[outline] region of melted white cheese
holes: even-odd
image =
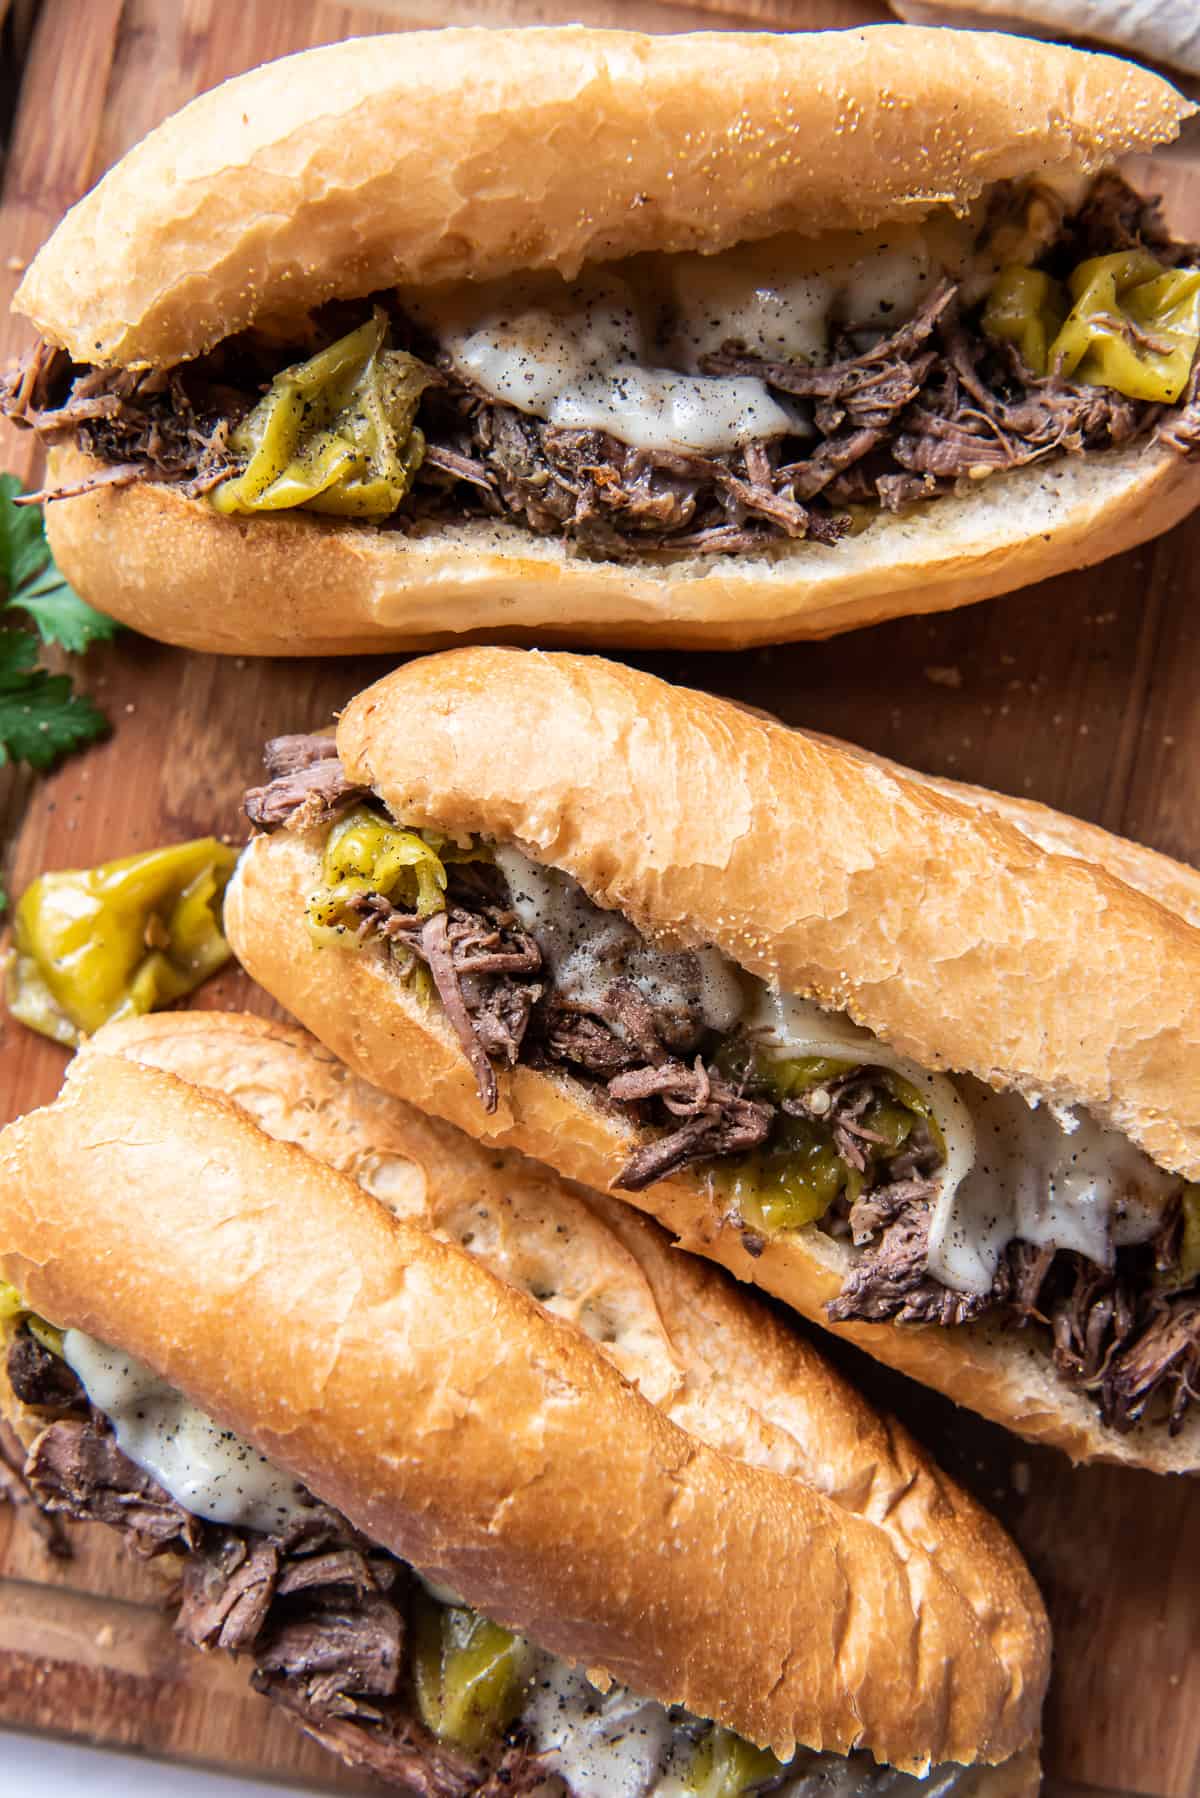
[[[493,398],[567,429],[599,429],[634,447],[664,451],[712,453],[757,439],[779,437],[796,427],[795,417],[755,378],[717,379],[656,367],[640,303],[626,278],[606,269],[570,285],[551,275],[520,282],[461,289],[447,299],[415,299],[411,307],[434,328],[457,371]]]
[[[914,314],[945,271],[959,269],[970,246],[971,226],[936,214],[922,224],[898,225],[870,233],[836,232],[811,241],[789,234],[708,256],[692,253],[658,257],[655,266],[663,299],[667,358],[672,366],[697,370],[702,356],[719,351],[730,340],[768,359],[797,359],[818,364],[828,360],[833,335],[842,328],[891,331]]]
[[[548,1772],[557,1774],[568,1784],[573,1798],[647,1798],[658,1791],[678,1734],[665,1707],[616,1685],[602,1696],[583,1674],[552,1655],[542,1655],[533,1675],[531,1698],[521,1717],[529,1730],[531,1746]]]
[[[493,857],[509,886],[511,902],[525,928],[536,937],[561,993],[581,1006],[593,1004],[617,978],[629,979],[650,1002],[684,1011],[698,1005],[706,1027],[721,1033],[732,1029],[742,1016],[745,1003],[742,979],[735,967],[715,948],[678,952],[663,951],[646,942],[622,915],[596,906],[573,879],[557,870],[534,862],[513,846],[497,846]]]
[[[91,1402],[110,1419],[121,1450],[192,1514],[206,1521],[276,1533],[312,1506],[300,1485],[241,1438],[220,1426],[140,1361],[102,1344],[80,1330],[65,1331],[62,1355],[78,1376]]]
[[[836,332],[861,329],[871,342],[913,314],[944,272],[959,273],[966,264],[977,225],[940,211],[918,224],[900,224],[870,233],[833,232],[812,241],[790,234],[715,254],[648,255],[614,265],[593,266],[570,284],[553,274],[529,275],[519,280],[403,293],[403,304],[435,334],[457,371],[490,397],[564,428],[602,430],[629,446],[663,452],[718,454],[754,441],[811,431],[805,408],[783,400],[755,376],[706,376],[699,360],[732,340],[767,358],[825,362]]]
[[[815,1057],[894,1070],[928,1100],[946,1146],[930,1235],[929,1271],[950,1289],[982,1294],[990,1289],[1003,1248],[1013,1239],[1082,1252],[1100,1265],[1110,1265],[1114,1246],[1147,1240],[1160,1222],[1164,1200],[1179,1184],[1125,1137],[1082,1115],[1032,1107],[1017,1094],[998,1094],[977,1079],[930,1072],[840,1014],[780,992],[740,970],[716,948],[681,953],[656,950],[622,915],[596,907],[574,880],[554,868],[533,862],[514,846],[497,846],[493,852],[521,922],[540,944],[560,992],[585,1007],[596,1002],[617,978],[630,979],[651,1002],[684,1009],[697,1005],[708,1029],[725,1034],[741,1024],[754,1031],[761,1050],[790,1058]]]
[[[990,1288],[1001,1254],[1014,1237],[1037,1245],[1078,1251],[1100,1266],[1112,1265],[1113,1246],[1147,1240],[1161,1219],[1162,1201],[1178,1183],[1119,1132],[1104,1128],[1085,1114],[1057,1113],[1045,1106],[1032,1107],[1017,1093],[997,1093],[977,1080],[959,1076],[958,1084],[974,1115],[977,1150],[973,1165],[957,1183],[946,1182],[931,1225],[929,1268],[947,1287],[980,1294]]]

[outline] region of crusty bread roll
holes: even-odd
[[[1093,172],[1174,138],[1190,104],[1158,76],[1115,60],[994,35],[881,27],[802,35],[642,36],[580,29],[454,30],[343,42],[268,65],[203,95],[147,137],[71,212],[25,274],[15,305],[82,363],[160,366],[195,356],[254,321],[277,328],[321,301],[389,288],[579,266],[653,249],[717,251],[744,240],[918,218],[940,203],[962,211],[994,182]],[[1149,442],[1138,448],[1050,458],[903,516],[886,513],[832,550],[814,542],[776,542],[759,554],[590,560],[512,523],[436,521],[406,534],[307,515],[232,520],[166,486],[102,487],[51,506],[47,522],[58,563],[93,603],[139,629],[184,646],[235,653],[312,654],[437,645],[466,638],[723,647],[822,636],[892,616],[962,605],[1101,559],[1170,527],[1200,499],[1196,464]],[[56,453],[50,479],[68,490],[102,468],[73,451]]]
[[[1082,1104],[1190,1180],[1200,1171],[1200,1113],[1193,1065],[1200,1026],[1200,933],[1158,901],[1098,864],[1090,831],[1068,855],[1037,846],[1038,812],[1008,821],[985,805],[718,700],[597,659],[477,648],[411,663],[359,696],[342,716],[337,743],[350,778],[374,788],[402,822],[517,841],[649,934],[682,944],[712,943],[754,975],[848,1014],[923,1067],[954,1069],[1064,1105]],[[578,1082],[522,1064],[499,1076],[499,1107],[488,1116],[449,1023],[392,977],[377,945],[356,954],[316,948],[304,922],[304,902],[319,882],[320,837],[285,832],[251,842],[226,896],[225,927],[245,968],[358,1073],[484,1138],[514,1146],[597,1188],[609,1186],[638,1140],[632,1126]],[[1178,1436],[1144,1425],[1124,1436],[1103,1427],[1090,1400],[1060,1382],[1049,1359],[1020,1336],[979,1325],[945,1329],[854,1323],[837,1327],[862,1347],[1013,1429],[1072,1454],[1176,1471],[1200,1467],[1200,1421],[1192,1417]],[[699,1179],[682,1172],[630,1195],[681,1239],[822,1323],[852,1264],[847,1246],[814,1228],[774,1238],[755,1256]],[[1111,866],[1123,869],[1140,859],[1114,839]]]
[[[919,25],[944,25],[1026,32],[1051,38],[1109,43],[1134,55],[1200,76],[1200,21],[1193,0],[1152,0],[1151,4],[1131,5],[1129,0],[889,0],[897,15]]]
[[[803,731],[802,735],[869,764],[902,781],[919,784],[959,802],[998,816],[1048,853],[1092,863],[1125,884],[1152,899],[1190,925],[1200,927],[1200,871],[1169,856],[1032,800],[1011,796],[952,779],[919,773],[880,755],[822,733]]]
[[[437,648],[458,640],[723,648],[823,637],[902,615],[951,609],[1099,561],[1166,531],[1200,501],[1198,465],[1154,445],[1028,466],[901,516],[884,512],[832,549],[809,541],[773,546],[759,556],[644,557],[623,563],[580,558],[563,542],[503,521],[434,522],[407,534],[298,515],[232,520],[164,485],[104,486],[47,507],[47,531],[60,568],[95,606],[149,636],[203,652],[291,656]],[[74,449],[51,451],[50,480],[70,486],[102,471],[102,464]]]
[[[840,1752],[861,1744],[897,1765],[918,1769],[932,1758],[1001,1761],[1023,1750],[1026,1790],[1047,1663],[1046,1625],[1034,1587],[1011,1545],[900,1436],[891,1441],[851,1398],[829,1433],[787,1450],[791,1429],[842,1409],[841,1383],[777,1331],[764,1331],[765,1411],[775,1388],[785,1472],[764,1452],[708,1444],[726,1433],[718,1402],[704,1432],[672,1419],[629,1384],[579,1328],[563,1321],[421,1222],[395,1217],[357,1182],[255,1125],[239,1104],[339,1161],[404,1161],[398,1188],[448,1193],[451,1136],[354,1087],[295,1038],[260,1025],[186,1024],[180,1076],[126,1058],[172,1061],[169,1024],[99,1043],[75,1063],[59,1101],[9,1127],[0,1140],[0,1273],[51,1321],[83,1328],[139,1357],[348,1515],[365,1532],[483,1611],[558,1653],[787,1751],[794,1738]],[[722,1318],[736,1302],[713,1283],[674,1274],[644,1231],[604,1241],[600,1224],[581,1252],[603,1273],[631,1255],[671,1310],[694,1292]],[[498,1197],[527,1178],[515,1158],[489,1184]],[[708,1358],[685,1334],[662,1369]],[[539,1173],[527,1202],[558,1203],[559,1187]],[[234,1083],[238,1104],[197,1089],[191,1078]],[[223,1029],[237,1032],[239,1047],[203,1045]],[[890,1482],[897,1507],[879,1503]]]
[[[1038,174],[1089,173],[1172,140],[1192,106],[1165,80],[1117,60],[980,33],[944,34],[888,26],[811,34],[687,34],[661,37],[586,29],[446,30],[351,39],[269,63],[199,96],[138,144],[71,212],[25,274],[15,307],[79,362],[165,366],[198,354],[259,318],[302,314],[318,303],[396,285],[486,279],[544,267],[574,276],[583,264],[652,250],[717,249],[784,231],[856,228],[923,214],[935,202],[966,208],[990,183]]]

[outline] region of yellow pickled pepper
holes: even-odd
[[[1029,369],[1038,377],[1053,373],[1085,385],[1103,386],[1138,400],[1171,404],[1183,394],[1200,341],[1200,270],[1167,268],[1145,250],[1128,250],[1086,260],[1073,271],[1066,287],[1040,270],[1015,266],[1001,270],[988,295],[981,323],[987,336],[1015,344]]]
[[[394,512],[410,488],[424,455],[424,438],[414,422],[422,394],[435,377],[414,356],[386,349],[387,319],[378,309],[370,320],[313,357],[280,373],[262,400],[230,435],[231,449],[249,459],[242,473],[222,482],[209,497],[217,511],[237,515],[302,508],[340,516],[379,520]]]
[[[93,869],[48,873],[35,880],[19,900],[14,917],[14,953],[8,975],[8,1008],[27,1026],[73,1047],[111,1018],[144,1013],[184,996],[229,959],[231,952],[219,926],[220,901],[237,859],[237,851],[211,837],[127,857]]]

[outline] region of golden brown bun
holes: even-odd
[[[997,476],[966,495],[943,497],[904,517],[882,513],[860,534],[831,547],[809,542],[779,546],[762,555],[592,561],[512,523],[479,521],[427,526],[414,535],[304,516],[231,520],[163,485],[107,487],[47,507],[47,526],[55,557],[74,585],[98,608],[155,638],[206,652],[273,655],[339,654],[440,647],[457,640],[726,648],[825,636],[897,616],[955,608],[1102,560],[1167,530],[1200,502],[1200,464],[1152,444],[1140,448],[1061,458]],[[57,449],[50,456],[50,482],[70,486],[102,468],[74,450]]]
[[[1005,37],[885,27],[814,34],[651,37],[580,29],[454,30],[343,42],[265,66],[200,97],[135,148],[65,219],[26,274],[15,304],[80,362],[168,364],[199,353],[257,318],[279,323],[332,296],[551,266],[572,274],[586,260],[694,248],[714,250],[781,230],[865,226],[946,203],[963,209],[995,180],[1102,167],[1121,154],[1169,141],[1192,108],[1165,80],[1118,60]],[[1200,499],[1200,473],[1171,452],[1146,447],[1024,469],[901,520],[888,514],[837,548],[786,543],[756,557],[588,562],[514,524],[436,525],[415,536],[305,517],[233,521],[164,487],[106,488],[52,507],[49,532],[59,562],[94,605],[150,635],[199,650],[280,655],[430,647],[468,639],[722,648],[824,635],[894,616],[967,604],[1101,559],[1170,527]],[[52,479],[69,486],[97,467],[71,451],[52,458]]]
[[[1081,1104],[1132,1138],[1165,1167],[1200,1180],[1200,1094],[1191,1060],[1200,1052],[1200,933],[1091,863],[1048,854],[997,817],[715,698],[596,657],[478,648],[413,661],[377,683],[349,704],[337,729],[338,748],[351,779],[374,788],[397,817],[448,831],[514,839],[573,876],[598,903],[624,911],[646,934],[714,945],[758,977],[841,1010],[926,1067],[957,1069],[1067,1105]]]
[[[899,778],[925,786],[948,797],[995,814],[1049,853],[1092,862],[1124,883],[1151,898],[1189,924],[1200,928],[1200,870],[1152,849],[1065,814],[1037,801],[1005,795],[967,783],[913,771],[889,759],[825,734],[805,731],[810,740],[828,745]]]
[[[1200,77],[1200,34],[1194,0],[1155,0],[1151,6],[1131,6],[1128,0],[889,0],[893,11],[905,20],[926,26],[934,24],[1028,33],[1035,36],[1080,38],[1112,45],[1116,50]]]
[[[1195,1042],[1200,940],[1180,919],[1091,863],[1049,854],[974,803],[706,697],[596,659],[468,650],[410,665],[352,702],[338,733],[347,764],[408,821],[519,838],[650,930],[718,944],[756,974],[841,1006],[923,1064],[948,1066],[1094,1108],[1191,1175],[1200,1123],[1186,1044]],[[480,1108],[472,1075],[439,1008],[422,1005],[392,977],[378,948],[355,954],[315,948],[303,920],[303,903],[319,879],[318,842],[284,833],[251,844],[226,896],[226,930],[246,969],[359,1074],[493,1143],[511,1144],[591,1186],[606,1189],[629,1155],[635,1135],[577,1082],[522,1066],[500,1077],[500,1107],[490,1119]],[[1013,1332],[855,1324],[838,1327],[861,1347],[1012,1429],[1081,1459],[1106,1458],[1168,1472],[1200,1467],[1200,1424],[1194,1418],[1176,1439],[1151,1426],[1123,1436],[1102,1427],[1092,1402],[1060,1381],[1042,1348]],[[851,1265],[849,1250],[814,1228],[770,1241],[760,1258],[747,1254],[739,1230],[717,1218],[700,1182],[683,1174],[631,1196],[691,1247],[769,1290],[821,1325]],[[1123,957],[1143,969],[1131,991]],[[1161,1028],[1161,1068],[1150,1039]],[[798,893],[812,909],[796,917]]]
[[[748,1292],[702,1261],[674,1251],[665,1232],[619,1199],[578,1185],[515,1152],[486,1148],[461,1131],[360,1080],[310,1035],[246,1014],[165,1013],[116,1024],[98,1033],[81,1054],[119,1055],[176,1075],[238,1104],[270,1137],[295,1144],[360,1185],[395,1215],[465,1250],[556,1318],[579,1329],[670,1420],[711,1447],[816,1488],[848,1512],[867,1517],[902,1545],[934,1553],[981,1614],[994,1594],[997,1564],[1019,1566],[1011,1544],[993,1520],[944,1479],[897,1423],[886,1422],[799,1337]]]
[[[589,1343],[459,1249],[394,1216],[353,1182],[293,1145],[272,1140],[238,1108],[158,1069],[95,1052],[76,1062],[58,1102],[11,1125],[0,1140],[0,1273],[53,1322],[82,1327],[138,1356],[348,1515],[364,1531],[490,1615],[559,1653],[787,1752],[793,1739],[840,1751],[860,1743],[895,1764],[916,1769],[927,1759],[1006,1759],[1035,1737],[1046,1666],[1045,1624],[1030,1579],[1013,1551],[995,1556],[995,1582],[977,1611],[940,1560],[809,1486],[712,1449],[662,1416]],[[987,1559],[985,1531],[972,1552]]]
[[[348,40],[265,65],[202,95],[147,136],[70,212],[24,276],[14,305],[79,362],[169,364],[201,352],[253,320],[399,284],[494,277],[541,266],[573,275],[583,263],[649,250],[717,249],[784,230],[859,227],[924,212],[941,201],[964,209],[990,182],[1058,171],[1092,172],[1122,155],[1171,141],[1192,107],[1166,80],[1120,60],[993,35],[880,26],[852,32],[654,36],[580,29],[448,30]]]

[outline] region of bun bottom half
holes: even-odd
[[[232,520],[164,485],[107,486],[48,506],[47,527],[55,557],[69,580],[94,606],[149,636],[199,652],[291,656],[431,648],[469,641],[729,649],[827,636],[896,617],[952,609],[1101,561],[1163,532],[1200,504],[1200,464],[1152,445],[1077,458],[1061,457],[989,479],[970,494],[946,496],[905,516],[881,515],[865,531],[831,548],[808,542],[780,546],[758,556],[605,562],[574,555],[564,543],[503,522],[428,525],[415,534],[299,516]],[[103,465],[73,449],[51,453],[49,484],[70,487],[103,471]]]
[[[371,944],[356,952],[317,947],[307,930],[303,904],[320,880],[319,839],[284,832],[252,840],[226,893],[224,926],[245,970],[342,1061],[365,1080],[455,1124],[489,1145],[515,1148],[591,1188],[608,1190],[638,1140],[633,1128],[569,1076],[521,1066],[498,1075],[500,1104],[490,1117],[480,1105],[472,1072],[437,1004],[423,1004],[392,972],[381,948]],[[837,1295],[852,1264],[851,1250],[813,1226],[769,1240],[760,1256],[748,1253],[738,1227],[720,1216],[701,1182],[681,1173],[621,1198],[651,1213],[684,1248],[705,1256],[880,1360],[1033,1442],[1055,1446],[1076,1461],[1104,1460],[1163,1473],[1200,1471],[1200,1416],[1193,1414],[1176,1437],[1146,1424],[1125,1435],[1105,1427],[1090,1400],[1061,1380],[1035,1334],[976,1325],[831,1324],[824,1308]]]

